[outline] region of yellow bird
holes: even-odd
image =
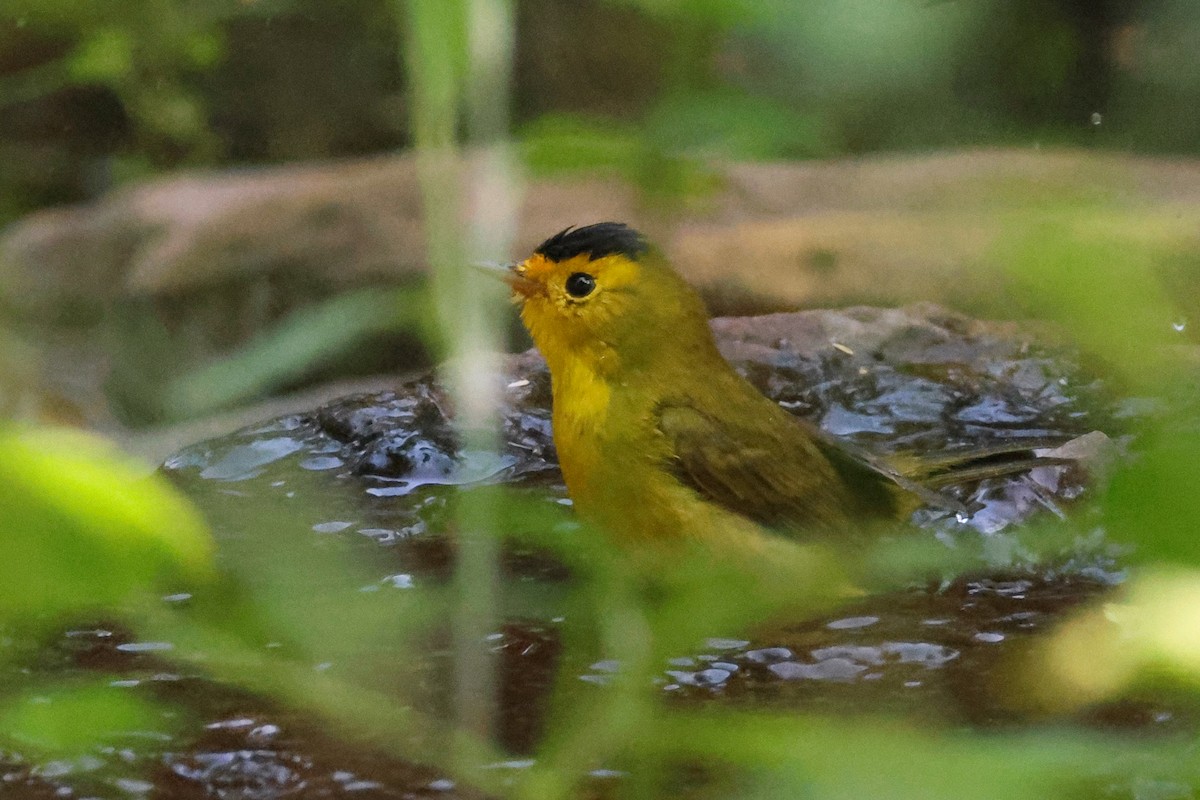
[[[736,373],[718,352],[702,300],[639,233],[622,223],[606,222],[563,231],[542,243],[529,258],[508,268],[505,276],[521,306],[521,319],[550,367],[553,435],[566,485],[578,513],[624,542],[762,540],[763,529],[836,531],[865,518],[901,519],[925,501],[960,510],[960,506],[910,479],[902,468],[836,442],[814,427],[784,411]]]

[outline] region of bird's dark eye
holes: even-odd
[[[581,298],[587,296],[594,290],[596,285],[595,278],[590,274],[581,272],[577,272],[572,274],[567,278],[565,286],[567,291],[572,297]]]

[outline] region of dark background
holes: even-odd
[[[603,166],[617,141],[657,155],[713,155],[747,159],[790,159],[989,144],[1039,143],[1187,154],[1200,150],[1200,71],[1194,53],[1200,10],[1184,0],[951,0],[947,2],[600,2],[596,0],[518,0],[513,121],[534,170]],[[379,0],[275,0],[77,3],[64,0],[15,0],[0,17],[0,224],[35,208],[90,198],[127,181],[182,167],[269,164],[391,151],[411,144],[401,43],[405,24],[402,4]],[[565,134],[576,146],[537,148],[538,142],[562,143]]]

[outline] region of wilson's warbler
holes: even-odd
[[[505,272],[528,332],[548,363],[552,382],[553,434],[568,491],[579,514],[623,540],[757,540],[764,529],[839,529],[860,518],[901,518],[926,501],[962,511],[961,507],[907,477],[905,468],[846,448],[780,408],[735,372],[717,350],[702,300],[636,231],[620,223],[606,222],[563,231],[542,243],[530,257]]]

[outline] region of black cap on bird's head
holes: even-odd
[[[702,301],[653,246],[636,230],[623,223],[609,221],[564,230],[544,241],[529,258],[511,266],[507,279],[521,308],[521,317],[533,339],[551,365],[552,372],[574,354],[590,352],[609,369],[615,364],[649,363],[667,348],[646,346],[646,342],[670,341],[694,343],[688,351],[714,347]],[[595,355],[600,348],[620,359]]]
[[[561,262],[585,254],[592,261],[611,255],[618,254],[635,261],[648,250],[648,244],[639,232],[623,223],[615,222],[602,222],[578,228],[569,227],[548,239],[536,248],[534,252],[554,262]]]

